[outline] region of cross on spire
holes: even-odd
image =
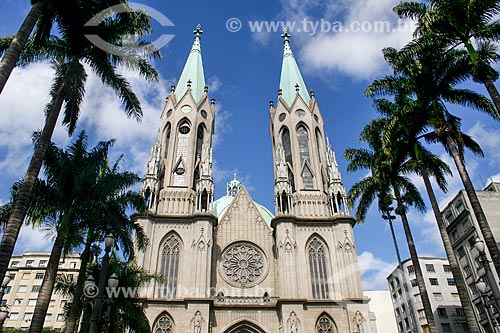
[[[202,27],[201,24],[197,24],[196,28],[197,29],[193,31],[193,32],[195,36],[195,38],[201,38],[201,36],[203,33]]]
[[[283,34],[281,36],[286,44],[286,42],[289,42],[291,36],[288,32],[287,29],[283,29]]]

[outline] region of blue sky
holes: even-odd
[[[154,63],[162,79],[159,84],[146,83],[132,73],[124,72],[140,98],[144,109],[144,120],[139,124],[125,117],[121,110],[119,100],[91,74],[88,80],[79,129],[86,129],[90,135],[92,144],[99,140],[118,139],[112,154],[126,154],[123,167],[141,175],[145,173],[150,150],[160,124],[159,116],[170,87],[179,77],[193,40],[192,32],[198,22],[203,25],[202,48],[205,76],[217,106],[214,158],[215,162],[216,197],[224,196],[226,183],[236,172],[254,199],[273,210],[273,168],[269,122],[269,99],[276,100],[281,67],[282,47],[280,21],[293,25],[292,46],[308,89],[313,88],[325,121],[325,130],[336,153],[346,189],[367,173],[348,174],[342,155],[346,147],[359,147],[358,135],[365,124],[375,115],[369,98],[364,97],[364,91],[373,79],[389,73],[380,50],[386,46],[400,47],[411,38],[411,22],[406,30],[397,32],[398,22],[391,10],[397,0],[279,1],[177,1],[141,0],[141,4],[154,8],[170,19],[175,26],[163,27],[156,23],[152,40],[163,34],[176,35],[162,50],[163,59]],[[0,99],[0,204],[8,199],[8,189],[13,181],[22,177],[32,150],[30,136],[33,131],[41,128],[43,123],[43,107],[47,100],[52,73],[49,63],[38,63],[14,71]],[[365,290],[386,288],[385,278],[396,262],[389,231],[376,210],[372,209],[365,223],[354,228]],[[482,145],[486,155],[485,160],[466,156],[475,187],[481,188],[491,175],[500,181],[500,126],[480,113],[453,108],[463,119],[463,128]],[[412,211],[410,217],[420,255],[444,255],[431,212],[422,214]],[[28,1],[0,1],[0,36],[13,35],[29,9]],[[15,252],[50,249],[50,242],[39,231],[24,227]],[[389,22],[390,31],[339,32],[328,29],[334,22],[348,28],[357,23],[373,27],[376,22]],[[442,206],[462,187],[457,176],[450,180],[450,193],[438,193]],[[260,21],[278,22],[274,32],[255,32],[250,28]],[[61,146],[71,142],[64,128],[58,127],[53,139]],[[401,225],[396,222],[396,229],[403,256],[407,256]],[[236,18],[242,23],[238,32],[229,31],[227,21]],[[452,164],[439,147],[434,147],[435,151]],[[481,86],[471,83],[468,87],[484,92]],[[412,177],[422,191],[424,186],[417,177]],[[318,24],[315,33],[311,24]]]

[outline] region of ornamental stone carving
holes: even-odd
[[[239,242],[230,245],[223,251],[220,260],[219,272],[225,281],[233,286],[240,287],[253,287],[262,281],[268,273],[268,263],[265,255],[262,250],[252,243],[246,242]]]

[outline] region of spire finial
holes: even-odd
[[[197,29],[193,31],[194,35],[195,35],[195,39],[201,39],[201,34],[202,36],[203,32],[201,24],[197,24],[196,28]]]
[[[299,94],[300,86],[299,87],[298,83],[296,83],[295,88],[297,94]]]
[[[237,174],[235,173],[233,173],[233,179],[236,180],[237,180]]]
[[[281,36],[283,39],[284,43],[290,42],[289,41],[291,36],[288,32],[287,29],[283,29],[283,34]]]

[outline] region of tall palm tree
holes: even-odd
[[[481,154],[480,147],[460,130],[460,119],[449,112],[447,106],[449,104],[460,105],[468,108],[486,113],[496,120],[500,120],[500,116],[489,99],[478,93],[467,89],[457,88],[459,84],[465,82],[471,75],[471,65],[467,58],[467,54],[458,49],[448,50],[442,49],[429,45],[410,58],[406,56],[399,56],[398,51],[392,48],[384,48],[384,55],[389,64],[393,67],[395,74],[375,81],[368,87],[366,94],[370,96],[379,95],[395,95],[402,86],[414,94],[420,105],[417,117],[424,118],[434,131],[425,138],[430,142],[439,142],[452,157],[454,161],[468,197],[473,211],[491,256],[496,271],[500,275],[500,252],[478,198],[464,162],[464,148],[467,147],[477,154]]]
[[[141,76],[148,80],[157,81],[157,73],[142,55],[130,53],[119,55],[110,54],[91,43],[85,36],[85,32],[81,29],[87,21],[101,11],[102,5],[107,3],[100,1],[92,2],[93,6],[87,6],[84,2],[78,9],[78,14],[73,17],[75,24],[71,26],[66,25],[67,29],[61,29],[61,37],[51,37],[48,41],[37,43],[31,43],[30,48],[26,48],[21,55],[20,63],[25,64],[34,60],[45,59],[54,59],[55,77],[50,93],[51,99],[46,108],[46,121],[18,193],[0,244],[0,280],[4,277],[21,227],[27,211],[31,196],[33,187],[41,168],[42,162],[49,145],[60,112],[65,102],[63,124],[67,125],[70,135],[75,130],[80,110],[80,105],[84,96],[87,75],[83,63],[87,64],[103,83],[113,89],[122,100],[125,111],[128,116],[141,120],[142,110],[138,99],[125,78],[117,73],[117,66],[122,65],[131,70],[137,71]],[[95,27],[98,34],[114,45],[121,45],[122,35],[134,35],[143,36],[151,31],[149,17],[144,13],[130,11],[126,14],[118,14]],[[159,56],[158,52],[148,53],[155,57]]]
[[[124,189],[136,185],[140,180],[136,175],[129,172],[120,173],[118,169],[121,158],[110,168],[106,167],[101,173],[96,183],[87,194],[85,206],[91,207],[92,215],[90,219],[85,219],[82,224],[86,237],[82,254],[80,267],[73,297],[64,328],[64,332],[73,333],[77,327],[82,308],[82,300],[84,284],[87,276],[87,268],[92,256],[92,243],[103,241],[105,235],[112,233],[120,245],[123,255],[133,260],[135,247],[140,250],[144,250],[147,245],[148,240],[141,226],[130,219],[126,213],[126,209],[131,203],[140,213],[146,209],[143,196],[136,192]],[[132,232],[135,236],[135,246],[132,242]]]
[[[386,123],[385,119],[375,119],[365,127],[361,136],[361,140],[367,143],[370,149],[347,149],[344,155],[349,162],[348,171],[351,172],[363,169],[369,170],[371,174],[353,185],[348,194],[348,200],[351,207],[359,199],[356,217],[359,221],[363,221],[370,206],[376,198],[379,198],[378,206],[380,211],[384,211],[389,203],[384,199],[393,193],[397,206],[395,212],[400,216],[403,226],[422,301],[429,331],[437,333],[436,325],[418,256],[406,213],[407,205],[412,205],[421,211],[425,211],[425,205],[416,187],[405,174],[412,171],[409,164],[400,158],[399,152],[384,150],[382,144],[382,130]]]
[[[30,207],[30,217],[34,220],[45,222],[50,221],[55,227],[56,237],[38,297],[30,327],[30,332],[41,332],[53,290],[59,263],[62,254],[71,250],[83,242],[86,226],[94,221],[99,221],[100,225],[104,225],[104,219],[120,218],[119,223],[113,222],[109,224],[107,231],[116,224],[120,243],[124,245],[125,253],[131,252],[131,235],[134,228],[141,233],[141,229],[133,223],[125,224],[127,219],[125,209],[129,206],[143,209],[145,204],[139,194],[126,190],[140,180],[135,174],[127,173],[112,175],[106,170],[108,150],[113,141],[100,142],[93,150],[87,152],[86,134],[82,131],[75,142],[69,146],[66,151],[51,145],[44,161],[44,172],[47,180],[38,180],[35,186],[35,194]]]
[[[417,19],[417,27],[415,34],[418,39],[413,44],[421,43],[425,44],[433,42],[432,33],[445,37],[447,46],[452,49],[460,45],[465,47],[472,63],[475,68],[475,81],[484,84],[495,105],[497,112],[500,112],[500,94],[492,81],[498,79],[498,73],[491,67],[491,61],[497,60],[498,56],[495,52],[488,57],[484,57],[484,53],[477,49],[491,48],[493,42],[497,42],[500,38],[500,26],[495,18],[500,12],[500,2],[496,0],[427,0],[426,3],[416,2],[402,2],[393,9],[400,17]],[[474,45],[475,40],[478,44]]]
[[[378,111],[388,118],[388,125],[383,130],[383,146],[388,147],[395,147],[408,157],[413,164],[415,172],[423,178],[432,208],[448,259],[469,329],[469,332],[480,332],[474,313],[473,307],[467,291],[467,285],[464,279],[453,249],[432,185],[429,176],[433,176],[440,189],[445,192],[447,191],[447,183],[446,176],[451,174],[449,166],[427,150],[427,149],[418,141],[430,133],[426,133],[427,125],[427,119],[417,116],[420,110],[418,102],[406,95],[395,95],[395,102],[391,102],[385,99],[375,100]]]

